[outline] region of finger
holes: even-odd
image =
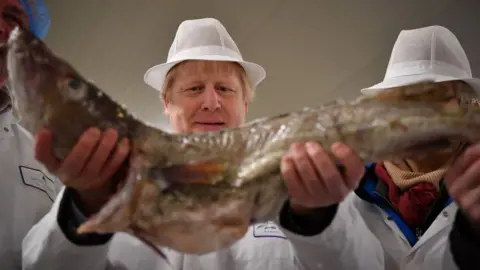
[[[130,152],[130,144],[128,139],[124,137],[120,142],[113,155],[109,162],[107,162],[107,163],[103,169],[100,178],[103,179],[110,179],[115,172],[117,171],[127,158]]]
[[[480,185],[472,189],[468,190],[467,190],[456,198],[456,200],[462,209],[463,209],[469,213],[474,215],[473,213],[477,211],[480,206]],[[480,217],[476,217],[477,220],[480,220]]]
[[[315,166],[313,162],[310,158],[308,153],[307,153],[305,145],[301,144],[294,144],[291,149],[294,163],[296,171],[300,178],[300,180],[305,188],[305,193],[309,195],[310,197],[314,197],[318,191],[323,189],[322,184],[322,180],[315,170]]]
[[[476,144],[469,147],[460,155],[451,167],[447,172],[445,176],[445,182],[452,181],[456,178],[464,173],[480,156],[480,144]]]
[[[44,129],[42,129],[35,134],[34,157],[46,167],[50,172],[54,173],[58,169],[60,165],[60,161],[56,159],[53,153],[52,146],[52,142],[53,136],[51,131]]]
[[[93,177],[97,176],[101,171],[105,165],[108,158],[115,147],[118,137],[118,132],[113,129],[109,129],[103,133],[102,139],[99,143],[94,153],[82,171],[82,175]]]
[[[459,196],[456,200],[461,208],[469,214],[471,218],[478,222],[479,220],[480,222],[480,185],[472,189],[467,191]]]
[[[335,143],[331,146],[331,150],[337,159],[343,164],[344,168],[344,175],[343,179],[346,186],[350,191],[355,189],[358,185],[365,172],[365,169],[363,164],[356,154],[352,151],[350,147],[342,143]]]
[[[472,209],[470,214],[469,214],[471,219],[477,224],[480,224],[480,207],[475,207],[477,208]]]
[[[445,178],[446,185],[451,196],[459,196],[459,195],[469,191],[471,189],[475,188],[480,185],[480,160],[469,167],[468,168],[464,173],[465,174],[455,177],[452,174],[449,179]]]
[[[323,188],[331,194],[332,198],[337,201],[343,199],[349,191],[346,186],[342,176],[328,154],[321,146],[316,143],[309,142],[307,145],[307,150],[314,164],[315,164],[316,170],[320,176],[321,180],[320,182],[323,184]]]
[[[299,175],[295,168],[295,164],[291,158],[285,155],[281,162],[281,170],[283,177],[284,177],[290,199],[294,201],[298,198],[306,197],[308,195],[304,193],[306,189],[303,185]]]
[[[89,158],[93,152],[99,141],[101,137],[101,133],[99,129],[95,128],[90,128],[82,134],[70,153],[65,159],[62,164],[59,172],[62,176],[70,178],[74,178],[78,176],[81,172],[84,167],[86,162]]]

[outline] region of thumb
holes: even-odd
[[[53,153],[52,146],[53,135],[52,132],[46,129],[41,129],[35,134],[34,157],[40,162],[53,174],[58,169],[60,165],[60,161],[56,159]]]

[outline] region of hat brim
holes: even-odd
[[[156,90],[161,92],[163,88],[164,83],[166,76],[170,69],[179,63],[184,61],[191,60],[220,61],[236,62],[241,65],[244,69],[246,73],[248,79],[252,87],[254,88],[261,82],[265,79],[266,75],[265,69],[261,66],[255,63],[246,61],[239,61],[236,59],[230,57],[219,55],[203,55],[205,56],[194,57],[183,59],[178,60],[156,65],[147,70],[144,76],[144,80],[146,84],[147,84]]]
[[[372,86],[367,88],[361,89],[361,93],[366,95],[370,95],[375,94],[385,89],[404,86],[424,82],[443,82],[460,80],[468,83],[480,96],[480,79],[469,77],[455,77],[439,75],[428,75],[423,74],[419,75],[414,75],[397,77],[388,79],[381,82]]]

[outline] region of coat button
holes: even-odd
[[[447,211],[443,211],[443,213],[442,213],[444,217],[448,217],[449,215]]]
[[[3,128],[5,132],[9,132],[9,129],[6,127]]]
[[[393,217],[391,216],[387,216],[387,220],[391,221],[392,219],[393,221]]]

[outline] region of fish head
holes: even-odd
[[[85,98],[89,88],[87,83],[83,79],[69,64],[54,56],[44,43],[27,30],[17,27],[11,33],[7,45],[7,66],[9,77],[9,89],[13,100],[15,112],[20,118],[27,117],[31,119],[40,119],[48,114],[52,114],[55,108],[62,108],[59,105],[67,103],[69,101],[79,101]]]
[[[114,101],[111,97],[85,78],[70,64],[59,56],[55,55],[44,42],[25,29],[17,27],[11,32],[7,45],[7,64],[9,79],[9,84],[8,88],[12,97],[13,111],[22,126],[30,133],[35,133],[42,128],[47,128],[52,131],[54,143],[53,149],[59,159],[66,156],[82,134],[89,128],[94,126],[102,130],[113,128],[117,130],[120,138],[133,134],[141,124],[132,114],[128,112],[126,107]],[[71,121],[75,120],[74,126]]]

